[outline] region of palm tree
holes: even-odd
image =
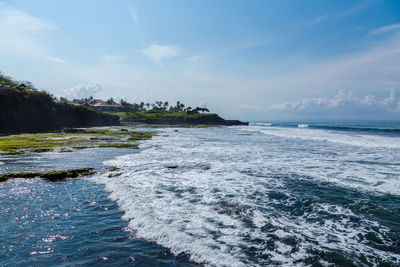
[[[176,105],[174,109],[174,111],[179,112],[180,112],[180,105],[181,105],[180,101],[177,101]]]
[[[112,97],[106,101],[108,104],[113,104],[114,103],[114,99]]]

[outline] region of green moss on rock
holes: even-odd
[[[121,143],[108,143],[106,144],[100,144],[99,147],[103,147],[104,149],[104,147],[111,148],[111,147],[116,148],[125,148],[138,149],[138,144]]]
[[[79,169],[74,169],[57,171],[39,172],[13,172],[0,175],[0,181],[5,181],[12,178],[41,178],[45,179],[49,181],[59,181],[63,180],[67,178],[74,178],[82,176],[87,176],[95,173],[93,168],[83,168]]]
[[[38,153],[55,151],[62,152],[70,152],[74,150],[84,149],[92,147],[106,147],[129,148],[137,148],[138,144],[132,144],[132,141],[137,141],[149,139],[156,134],[155,132],[135,131],[121,131],[118,129],[108,128],[110,129],[102,129],[90,128],[88,129],[68,129],[67,132],[34,134],[25,134],[6,136],[0,137],[0,155],[13,155],[33,152]]]

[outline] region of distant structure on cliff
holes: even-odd
[[[88,98],[76,99],[69,101],[66,97],[61,97],[58,101],[70,104],[76,106],[83,106],[87,107],[103,112],[141,112],[154,111],[176,113],[185,113],[188,115],[198,114],[209,113],[208,109],[204,107],[199,107],[193,108],[189,106],[186,106],[178,100],[175,105],[170,105],[168,101],[156,101],[153,103],[146,103],[142,102],[138,103],[130,103],[122,99],[117,104],[112,97],[106,101],[99,99],[94,99],[92,96]]]
[[[69,104],[77,106],[80,105],[88,107],[104,112],[129,112],[133,110],[133,106],[130,104],[126,102],[122,101],[122,105],[115,102],[112,98],[106,101],[104,101],[100,99],[95,99],[92,97],[89,98],[85,99],[74,99],[73,101],[69,101],[65,99],[61,98],[60,101],[67,101]]]

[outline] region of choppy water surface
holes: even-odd
[[[15,179],[17,180],[0,183],[0,266],[154,266],[194,266],[185,255],[177,256],[172,255],[168,249],[155,243],[135,238],[121,217],[123,213],[114,202],[109,199],[107,193],[102,185],[95,184],[85,179],[68,180],[60,182],[49,182],[39,179]],[[3,163],[0,167],[0,172],[42,169],[60,169],[92,166],[100,172],[103,166],[102,161],[108,158],[126,153],[128,151],[116,149],[90,149],[76,152],[59,154],[51,153],[14,157],[2,157]]]
[[[123,217],[137,237],[154,242],[168,248],[175,254],[188,254],[193,261],[214,266],[264,266],[268,265],[359,266],[400,266],[400,137],[347,131],[311,129],[304,125],[300,127],[276,127],[270,124],[245,127],[164,130],[167,133],[146,141],[143,152],[119,157],[104,163],[122,169],[111,177],[107,174],[93,177],[91,181],[104,184],[111,197],[124,212]]]
[[[59,154],[45,154],[39,156],[1,158],[0,172],[22,169],[35,169],[39,165],[49,168],[94,166],[102,171],[90,178],[51,183],[38,179],[0,183],[0,265],[45,265],[62,263],[67,266],[97,264],[120,266],[130,265],[145,266],[187,266],[199,263],[211,266],[400,266],[400,135],[392,124],[377,127],[373,125],[325,125],[264,123],[243,127],[226,127],[163,129],[163,133],[142,144],[140,153],[118,150],[85,150],[66,156]],[[105,172],[103,164],[121,168],[116,172]]]

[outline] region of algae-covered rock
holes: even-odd
[[[125,148],[138,149],[138,145],[137,144],[121,143],[108,143],[106,144],[100,144],[99,147],[108,148]]]
[[[0,136],[0,155],[13,155],[27,153],[38,153],[55,151],[56,152],[70,152],[87,148],[100,147],[130,148],[134,149],[138,148],[137,140],[138,141],[149,139],[156,134],[156,132],[136,131],[119,131],[115,129],[100,129],[92,128],[88,129],[69,129],[64,132],[55,133],[25,134],[6,136]]]
[[[82,176],[87,176],[95,173],[93,168],[82,168],[80,169],[75,169],[55,171],[41,172],[15,172],[7,173],[0,175],[0,181],[5,181],[12,178],[41,178],[45,179],[49,181],[59,181],[63,180],[67,178],[74,178]]]

